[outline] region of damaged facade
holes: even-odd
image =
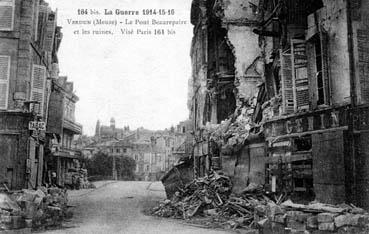
[[[287,193],[298,199],[335,203],[349,202],[369,208],[367,165],[367,123],[368,81],[368,38],[368,16],[369,4],[364,1],[286,0],[256,0],[252,1],[232,0],[193,0],[190,20],[195,27],[191,51],[193,75],[189,83],[189,106],[191,119],[195,128],[194,165],[195,176],[203,176],[213,169],[221,169],[233,179],[235,193],[252,183],[265,185],[271,192]]]
[[[44,0],[1,0],[0,5],[0,109],[0,189],[11,190],[17,190],[25,188],[35,189],[49,182],[46,155],[54,150],[51,140],[60,141],[70,139],[73,134],[67,134],[67,130],[74,127],[78,129],[71,132],[80,134],[82,127],[61,114],[67,111],[71,112],[71,107],[62,105],[62,99],[57,104],[53,98],[57,90],[64,90],[63,99],[74,95],[64,86],[71,83],[59,84],[58,50],[62,39],[61,27],[57,26],[57,12],[52,10]],[[63,127],[51,129],[51,125],[55,124],[54,114],[64,116],[59,122]],[[58,153],[63,153],[68,147],[64,144]],[[51,157],[51,161],[57,158]]]

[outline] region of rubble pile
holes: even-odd
[[[237,108],[232,117],[228,119],[223,121],[219,124],[213,124],[207,123],[205,128],[209,135],[210,140],[212,140],[218,144],[221,148],[223,155],[231,155],[236,152],[240,150],[243,146],[246,139],[248,138],[250,131],[255,125],[252,120],[251,114],[249,113],[250,109],[244,106],[245,107]]]
[[[243,228],[248,228],[253,227],[255,212],[264,217],[264,208],[259,208],[266,206],[268,202],[273,202],[263,194],[263,190],[259,187],[255,187],[250,190],[245,190],[243,194],[235,196],[231,194],[232,186],[230,179],[223,175],[213,172],[212,174],[204,178],[197,179],[187,185],[184,190],[176,192],[176,195],[172,197],[172,200],[164,200],[159,206],[152,209],[152,215],[166,217],[181,218],[192,222],[199,223],[214,227]]]
[[[93,184],[88,181],[88,173],[87,169],[82,169],[82,167],[79,171],[78,177],[79,187],[81,189],[85,189],[96,188]]]
[[[278,197],[274,195],[267,194],[263,188],[255,184],[251,184],[239,194],[231,194],[232,185],[229,178],[214,172],[214,173],[207,177],[195,180],[185,186],[185,189],[177,191],[171,200],[166,200],[162,202],[156,207],[151,210],[151,214],[157,216],[183,219],[188,222],[217,228],[259,230],[265,233],[314,233],[317,231],[326,231],[335,233],[369,233],[369,214],[363,209],[350,205],[344,204],[336,206],[315,202],[306,205],[294,203],[283,196]]]
[[[8,230],[28,228],[37,229],[59,226],[64,218],[68,215],[67,206],[68,199],[66,190],[53,187],[50,188],[42,187],[37,190],[31,190],[25,189],[8,195],[4,193],[0,194],[0,230]]]
[[[292,233],[314,233],[318,232],[331,233],[369,233],[369,214],[364,210],[353,205],[342,204],[340,205],[332,205],[316,202],[312,202],[307,205],[293,203],[291,200],[287,200],[279,206],[269,206],[266,213],[266,218],[258,222],[261,229],[276,233],[279,231],[288,230]]]
[[[198,214],[203,212],[203,210],[208,209],[216,208],[222,206],[226,200],[228,200],[232,187],[230,179],[228,177],[221,175],[217,173],[213,173],[213,174],[207,177],[196,179],[190,183],[186,185],[184,189],[176,192],[172,199],[173,200],[166,200],[161,204],[157,207],[152,210],[152,214],[157,216],[182,218],[186,219],[194,216]]]

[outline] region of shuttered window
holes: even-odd
[[[358,49],[359,59],[358,63],[359,65],[360,89],[361,89],[361,99],[363,103],[368,103],[369,101],[369,34],[368,30],[357,30]]]
[[[14,26],[14,11],[15,5],[14,0],[0,0],[0,31],[12,31]]]
[[[51,52],[53,47],[54,42],[54,38],[56,25],[56,15],[54,12],[50,11],[49,10],[47,17],[45,30],[44,34],[44,38],[43,49],[46,51]]]
[[[38,104],[33,105],[33,108],[36,113],[40,115],[43,115],[44,104],[46,77],[46,68],[43,66],[37,65],[33,65],[32,74],[32,78],[31,97],[31,101],[36,101],[40,103]]]
[[[280,52],[281,67],[282,89],[282,107],[283,113],[287,114],[289,113],[293,113],[294,109],[294,93],[293,89],[292,70],[292,57],[291,52],[292,51],[288,50],[286,51]]]
[[[302,40],[291,40],[291,44],[292,66],[292,75],[293,83],[295,91],[295,102],[294,104],[295,110],[309,109],[309,86],[307,72],[306,42]]]
[[[0,110],[6,110],[8,107],[9,86],[10,68],[10,56],[0,56]]]
[[[330,103],[330,91],[329,84],[330,86],[329,72],[329,68],[328,45],[329,41],[328,40],[328,36],[327,32],[323,31],[320,31],[319,35],[320,35],[321,54],[322,66],[322,72],[324,91],[324,103],[325,105],[329,105]]]
[[[299,110],[305,110],[309,109],[309,84],[307,72],[307,63],[306,48],[306,44],[304,40],[291,40],[291,48],[285,51],[280,51],[281,61],[281,65],[282,87],[282,91],[283,113],[287,114],[292,113]]]

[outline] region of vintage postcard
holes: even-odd
[[[0,0],[0,233],[185,233],[246,233],[251,234],[286,233],[369,233],[369,0],[55,0]]]

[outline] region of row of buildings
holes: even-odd
[[[10,189],[35,188],[42,185],[53,183],[63,186],[65,175],[68,169],[76,166],[80,152],[72,149],[72,140],[74,135],[82,133],[82,126],[75,121],[74,110],[78,98],[73,91],[73,82],[68,82],[67,77],[59,77],[58,51],[62,38],[61,27],[57,26],[57,12],[52,10],[47,3],[42,0],[1,0],[0,5],[0,187],[6,187]]]
[[[138,180],[158,180],[167,171],[180,160],[190,154],[192,145],[191,136],[191,124],[188,120],[180,123],[174,128],[157,131],[148,130],[141,127],[135,130],[130,130],[129,125],[122,128],[116,128],[115,118],[111,118],[109,126],[102,125],[100,121],[97,121],[95,134],[89,141],[85,141],[83,148],[83,153],[85,157],[90,157],[99,152],[105,153],[107,155],[115,158],[122,157],[129,157],[135,160],[136,164],[135,172]],[[112,171],[112,175],[116,180],[118,177],[116,171]]]
[[[194,171],[196,176],[202,176],[214,169],[221,169],[231,176],[237,192],[251,183],[267,186],[273,192],[288,193],[299,199],[335,203],[349,202],[368,208],[369,204],[368,106],[369,98],[369,2],[362,0],[227,0],[192,0],[191,21],[194,26],[194,32],[191,50],[192,66],[192,77],[189,83],[190,94],[188,102],[191,120],[194,127]]]

